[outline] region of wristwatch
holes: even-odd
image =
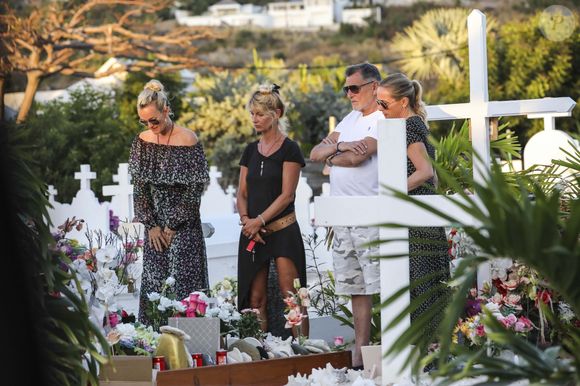
[[[337,155],[335,154],[337,153],[333,154],[326,159],[325,163],[330,167],[334,166],[334,164],[332,162],[332,158],[333,158]]]

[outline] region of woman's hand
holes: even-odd
[[[260,233],[261,232],[266,230],[262,229],[258,233],[254,235],[253,240],[257,242],[258,243],[263,244],[265,245],[266,243],[262,237]]]
[[[148,235],[150,246],[158,252],[163,252],[164,249],[168,247],[169,244],[166,239],[162,231],[161,227],[155,226],[148,231]]]
[[[250,239],[254,239],[254,237],[259,234],[258,233],[263,225],[261,220],[258,218],[245,218],[243,222],[242,233],[242,234]]]
[[[166,241],[168,246],[170,245],[173,238],[176,233],[176,231],[171,229],[170,228],[166,226],[163,231],[163,235]]]

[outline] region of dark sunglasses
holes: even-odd
[[[344,86],[343,89],[344,94],[347,95],[348,95],[349,90],[352,94],[358,94],[361,90],[362,87],[372,83],[375,81],[373,80],[366,83],[360,85],[356,85]]]
[[[139,119],[139,123],[142,125],[146,127],[150,126],[148,125],[150,124],[156,126],[160,124],[160,122],[158,119],[154,118],[148,120],[147,121]]]
[[[376,99],[376,101],[377,105],[381,106],[384,110],[388,110],[389,106],[389,102],[384,101],[379,99]]]

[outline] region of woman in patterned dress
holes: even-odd
[[[146,225],[142,282],[140,291],[139,322],[148,325],[152,324],[145,312],[148,302],[148,294],[152,292],[160,292],[167,278],[171,276],[176,280],[173,289],[178,300],[188,296],[191,292],[208,289],[208,276],[206,252],[199,211],[201,196],[209,179],[207,163],[202,146],[195,135],[191,130],[175,125],[171,118],[172,114],[163,85],[158,80],[151,80],[144,87],[138,98],[137,109],[141,124],[147,128],[134,139],[130,154],[129,167],[134,187],[134,208],[137,221]]]
[[[265,225],[269,226],[294,213],[294,201],[301,168],[305,166],[305,161],[297,143],[285,136],[283,132],[285,107],[280,97],[277,85],[262,85],[251,97],[247,107],[250,113],[255,130],[261,136],[260,140],[248,144],[241,158],[237,206],[242,226],[239,243],[238,262],[238,304],[240,309],[251,307],[259,309],[263,332],[268,330],[267,304],[274,299],[267,299],[268,269],[271,259],[275,260],[277,270],[279,287],[282,297],[287,297],[289,291],[296,292],[293,285],[294,279],[299,279],[302,287],[306,287],[306,269],[304,245],[298,223],[294,222],[287,226],[268,235],[263,234]],[[308,336],[308,319],[302,322],[301,334]],[[256,243],[253,248],[247,248],[250,242]]]
[[[397,73],[388,76],[380,82],[377,92],[377,103],[385,118],[406,118],[407,168],[408,195],[430,195],[435,194],[435,174],[429,159],[434,159],[435,151],[433,147],[428,141],[429,130],[427,124],[426,112],[422,98],[422,88],[419,82],[415,80],[411,80],[403,74]],[[410,273],[410,283],[427,275],[435,275],[432,279],[426,281],[411,290],[411,301],[439,283],[449,279],[449,266],[450,260],[447,248],[447,241],[444,228],[438,227],[418,227],[409,229]],[[443,292],[424,301],[421,306],[411,313],[412,322],[441,296],[446,297],[447,293]],[[432,321],[427,331],[432,334],[438,323],[439,314]]]

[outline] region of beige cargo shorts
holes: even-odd
[[[337,294],[342,295],[370,295],[380,292],[380,265],[378,257],[379,251],[379,245],[369,246],[365,244],[379,239],[379,227],[343,227],[333,226],[334,233],[333,246],[333,264],[335,279],[335,289]]]

